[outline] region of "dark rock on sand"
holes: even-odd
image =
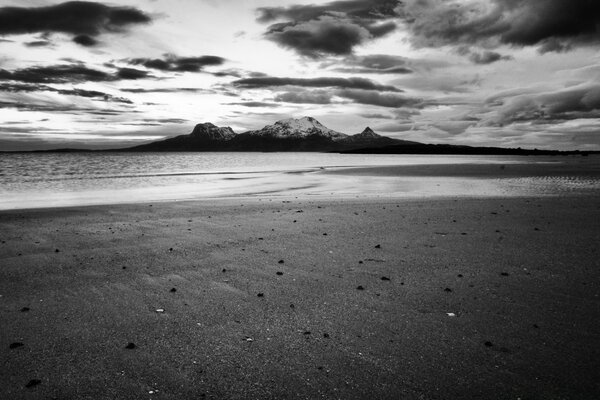
[[[170,291],[172,293],[176,292],[178,290],[175,288],[171,288]]]
[[[30,311],[30,308],[28,307],[24,307],[19,311],[23,312],[27,312]]]
[[[137,346],[133,343],[132,342],[128,343],[125,347],[127,349],[135,349]]]
[[[483,344],[487,347],[491,347],[494,345],[489,341],[487,341]]]
[[[279,264],[283,264],[284,262],[284,260],[282,259],[278,261]]]
[[[258,292],[257,297],[264,297],[264,293],[260,292],[262,293],[259,293]]]
[[[355,289],[360,290],[364,290],[364,287],[360,285]]]
[[[386,277],[387,276],[382,276],[381,279],[383,281],[390,281],[390,278]]]
[[[277,271],[276,274],[281,276],[282,274],[283,276],[283,272],[279,271]]]
[[[380,249],[381,247],[380,243],[379,245],[378,243],[375,247],[374,245],[375,248]]]
[[[19,342],[13,342],[15,343],[11,343],[9,346],[10,349],[15,349],[21,347],[25,346],[24,345],[23,343]]]
[[[31,388],[36,386],[42,383],[41,380],[37,379],[32,379],[24,386],[27,388]]]
[[[452,292],[452,289],[451,289],[447,287],[443,290],[446,292]]]

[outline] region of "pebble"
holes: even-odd
[[[127,349],[135,349],[137,346],[133,343],[132,342],[128,343],[125,347]]]
[[[9,346],[10,349],[15,349],[21,347],[25,346],[24,345],[23,343],[19,342],[13,342],[15,343],[11,343]]]
[[[487,341],[483,344],[487,347],[491,347],[494,345],[489,341]]]
[[[451,289],[447,287],[447,288],[444,289],[445,292],[452,292],[452,289]]]
[[[376,244],[378,245],[373,246],[378,249],[382,247],[381,246],[380,244]]]
[[[27,312],[30,311],[30,308],[28,307],[24,307],[19,311],[23,312]]]
[[[386,277],[387,276],[382,276],[381,279],[383,281],[390,281],[390,278]]]
[[[331,336],[327,333],[323,333],[323,337],[325,338],[329,338]]]
[[[284,260],[282,259],[278,261],[279,264],[283,264],[284,262]]]
[[[283,272],[279,271],[277,271],[276,274],[280,276],[283,275]]]
[[[360,285],[355,289],[360,290],[364,290],[364,287]]]
[[[500,275],[503,276],[509,276],[509,273],[505,272],[501,272]]]
[[[171,287],[170,292],[172,292],[172,293],[177,291],[177,289],[176,288],[172,288]]]
[[[36,386],[42,383],[41,380],[37,379],[32,379],[24,386],[27,388],[31,388]]]
[[[258,292],[257,297],[264,297],[264,293],[260,292],[262,293],[259,293]]]
[[[55,249],[55,253],[57,253],[61,251],[59,249]]]

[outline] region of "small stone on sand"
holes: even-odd
[[[132,342],[128,343],[125,347],[127,349],[135,349],[137,346],[133,343]]]
[[[258,292],[257,297],[264,297],[264,293],[260,292],[262,293],[259,293]]]
[[[489,341],[487,341],[483,344],[487,347],[491,347],[494,345]]]
[[[278,261],[279,264],[283,264],[284,262],[284,260],[282,259]]]
[[[28,307],[24,307],[19,311],[23,312],[27,312],[30,311],[30,308]]]
[[[364,287],[360,285],[355,289],[360,290],[364,290]]]
[[[383,281],[390,281],[390,278],[386,277],[387,276],[382,276],[381,279]]]
[[[373,246],[378,249],[382,247],[381,246],[380,244],[375,245],[377,246]]]
[[[173,293],[177,291],[177,289],[175,288],[171,288],[170,291],[171,292]]]
[[[15,343],[11,343],[9,346],[10,349],[15,349],[21,347],[25,346],[24,345],[23,343],[19,342],[13,342]]]
[[[452,289],[451,289],[447,287],[443,290],[446,292],[452,292]]]
[[[27,388],[31,388],[36,386],[42,383],[41,380],[37,379],[32,379],[24,386]]]
[[[282,274],[283,276],[283,272],[279,271],[277,271],[276,274],[281,276]]]

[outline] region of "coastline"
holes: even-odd
[[[600,211],[595,196],[565,195],[560,197],[468,198],[422,199],[240,198],[5,211],[0,212],[0,311],[2,367],[0,397],[15,398],[81,397],[226,398],[399,398],[593,398],[599,396],[599,272],[597,267]],[[41,381],[36,387],[24,388],[32,378]],[[24,344],[11,350],[11,343]]]

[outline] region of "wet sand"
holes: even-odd
[[[316,200],[291,198],[213,200],[0,212],[0,399],[109,399],[120,398],[189,399],[213,398],[244,399],[286,398],[525,399],[595,399],[600,397],[600,204],[597,196],[567,196],[538,198],[438,199],[409,200],[377,199]]]

